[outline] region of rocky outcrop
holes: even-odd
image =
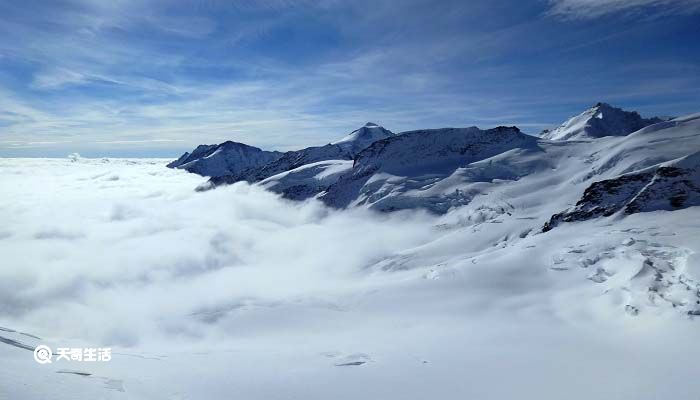
[[[700,205],[700,151],[681,159],[665,163],[637,172],[623,175],[616,178],[595,182],[586,189],[582,197],[572,209],[553,215],[549,221],[543,226],[543,231],[548,231],[563,222],[571,222],[587,220],[601,216],[611,216],[619,212],[627,215],[636,213],[663,210],[673,210]]]

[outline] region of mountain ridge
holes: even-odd
[[[666,120],[641,118],[638,113],[625,111],[601,102],[580,114],[576,125],[570,119],[561,126],[584,128],[587,138],[544,138],[524,134],[516,127],[504,126],[483,130],[476,127],[424,129],[395,134],[371,122],[332,143],[278,154],[270,162],[246,166],[233,173],[214,176],[197,190],[207,190],[220,185],[244,181],[255,184],[294,200],[315,198],[334,208],[365,207],[380,211],[393,211],[405,209],[424,209],[440,215],[480,199],[492,198],[504,210],[540,191],[552,192],[551,214],[539,216],[550,230],[560,223],[577,220],[565,214],[577,212],[573,205],[586,197],[587,192],[606,185],[637,194],[644,192],[650,205],[669,201],[666,191],[676,191],[683,186],[691,200],[674,202],[682,207],[694,206],[694,189],[680,181],[645,192],[635,182],[659,181],[664,172],[659,165],[688,156],[700,149],[700,114]],[[205,160],[217,151],[212,146],[198,146],[190,155],[186,154],[174,162],[185,166],[193,160]],[[607,123],[596,127],[585,122],[591,118]],[[591,131],[603,127],[620,129],[615,135],[608,131]],[[586,214],[605,217],[607,212]],[[360,143],[361,150],[348,144]]]
[[[205,176],[216,177],[238,173],[248,168],[266,164],[279,158],[284,154],[276,151],[266,151],[259,148],[242,143],[230,141],[226,141],[216,145],[200,145],[195,148],[192,153],[186,152],[181,157],[166,165],[170,168],[177,168],[182,169]]]

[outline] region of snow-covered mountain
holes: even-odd
[[[546,139],[525,135],[514,127],[500,127],[483,131],[475,127],[420,130],[395,134],[373,123],[369,123],[340,140],[327,145],[278,154],[269,162],[237,169],[234,173],[216,174],[204,188],[240,181],[257,182],[267,189],[297,201],[316,196],[329,206],[340,208],[361,206],[383,211],[420,208],[439,214],[490,197],[502,210],[533,195],[532,191],[546,191],[556,196],[548,200],[553,206],[551,214],[540,216],[546,221],[552,220],[547,230],[561,220],[571,220],[600,206],[587,203],[577,210],[573,208],[587,189],[595,191],[607,185],[619,185],[637,196],[643,187],[632,187],[631,182],[659,182],[658,171],[667,171],[659,165],[688,156],[700,148],[695,133],[698,125],[696,115],[662,122],[659,118],[643,119],[635,112],[628,112],[603,103],[597,105],[566,122]],[[665,192],[679,189],[687,179],[679,178],[664,190],[645,191],[645,196],[673,196]],[[211,154],[209,147],[192,154]],[[609,211],[594,211],[596,215],[608,215]]]
[[[233,178],[233,182],[243,180],[250,182],[257,182],[277,174],[285,172],[306,165],[318,162],[332,160],[352,160],[353,154],[344,146],[332,144],[327,145],[316,147],[310,147],[300,150],[287,152],[280,158],[270,163],[253,168],[247,170],[237,176],[233,175],[223,178],[228,179],[226,183],[230,183]],[[220,183],[216,180],[213,180],[214,183]]]
[[[265,151],[258,148],[241,143],[231,141],[227,141],[217,145],[201,145],[194,149],[191,153],[186,152],[179,158],[166,166],[170,168],[177,168],[186,170],[190,172],[205,176],[216,177],[238,173],[244,170],[269,163],[281,157],[283,153],[272,151]]]
[[[264,151],[254,147],[234,142],[226,142],[219,145],[199,146],[191,153],[184,153],[179,159],[167,165],[171,168],[182,168],[194,173],[212,178],[208,185],[203,186],[204,189],[223,184],[231,184],[239,181],[258,182],[278,174],[309,164],[332,160],[352,160],[357,154],[375,141],[389,137],[394,136],[392,132],[374,123],[369,122],[362,127],[352,132],[338,141],[322,146],[314,146],[284,153]]]
[[[246,170],[237,176],[230,176],[212,180],[213,183],[217,184],[223,181],[227,183],[243,180],[250,182],[258,182],[284,172],[293,170],[300,167],[324,161],[351,160],[360,152],[373,143],[379,140],[394,136],[392,132],[369,121],[366,125],[352,132],[340,140],[324,146],[310,147],[300,150],[287,152],[280,158],[270,163]]]
[[[571,118],[558,127],[550,131],[544,131],[541,135],[542,139],[557,140],[573,140],[597,138],[607,136],[623,136],[638,130],[646,126],[663,121],[656,117],[648,119],[644,119],[636,112],[628,112],[605,103],[597,103],[597,104],[580,114]]]
[[[353,165],[350,161],[369,146],[380,140],[396,136],[394,133],[372,122],[368,123],[339,140],[328,145],[320,147],[312,147],[297,151],[289,152],[276,161],[251,171],[245,176],[245,180],[252,182],[267,180],[264,185],[271,190],[282,193],[291,198],[298,198],[298,195],[291,194],[289,187],[310,186],[315,186],[315,189],[308,187],[301,191],[309,195],[315,195],[323,191]],[[314,171],[319,171],[312,181],[308,181]],[[272,186],[272,181],[281,183]],[[298,182],[299,178],[305,182]],[[279,191],[283,187],[288,189]],[[281,174],[287,171],[290,173]]]
[[[374,142],[394,136],[392,132],[376,124],[377,123],[368,122],[362,127],[352,132],[343,138],[333,143],[332,144],[341,146],[349,151],[353,156],[356,155]]]
[[[494,204],[512,204],[531,196],[533,191],[541,191],[557,195],[547,201],[553,204],[561,202],[564,210],[576,201],[593,182],[616,179],[622,175],[638,173],[649,179],[653,176],[642,170],[688,156],[700,150],[698,120],[696,115],[650,125],[626,136],[612,136],[584,141],[554,141],[538,139],[521,133],[515,128],[499,128],[483,131],[476,128],[435,130],[408,132],[389,139],[378,141],[355,157],[353,168],[339,176],[337,181],[318,197],[327,204],[335,207],[362,206],[385,211],[401,209],[423,208],[440,214],[478,199],[493,197]],[[692,199],[692,168],[688,167],[674,182],[667,182],[665,187],[656,177],[642,198],[654,204],[681,196],[673,193],[685,190]],[[681,163],[685,165],[696,159],[692,155]],[[661,175],[669,168],[667,164],[663,164]],[[690,198],[683,206],[694,204]],[[651,189],[658,186],[664,189]]]
[[[487,130],[472,128],[451,128],[410,131],[375,143],[357,155],[352,170],[341,178],[320,197],[325,203],[334,207],[345,207],[351,205],[366,205],[379,210],[392,210],[421,207],[443,213],[451,207],[468,203],[471,196],[457,188],[450,188],[452,193],[440,197],[436,190],[444,185],[436,184],[451,176],[459,168],[511,151],[536,151],[536,138],[522,133],[515,127],[503,127]]]

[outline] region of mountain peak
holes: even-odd
[[[242,170],[271,162],[281,157],[282,153],[276,152],[264,151],[259,148],[241,143],[228,140],[217,145],[200,145],[195,148],[192,153],[186,152],[181,157],[167,165],[170,168],[177,168],[182,169],[205,176],[216,177],[238,173]]]
[[[335,145],[339,145],[348,147],[352,154],[356,154],[374,142],[394,136],[394,133],[373,122],[368,122],[360,128],[353,131],[349,134],[339,140],[331,143]]]
[[[607,136],[624,136],[652,124],[663,121],[656,117],[648,119],[644,119],[635,111],[626,111],[603,102],[598,102],[592,107],[580,114],[571,118],[555,129],[548,131],[544,131],[541,135],[542,138],[552,140],[573,140],[597,138]]]

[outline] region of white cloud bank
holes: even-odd
[[[353,286],[361,269],[398,250],[424,242],[431,235],[419,219],[384,216],[380,224],[363,212],[334,213],[317,203],[289,203],[256,187],[242,185],[199,194],[192,190],[203,178],[164,168],[162,160],[154,163],[81,159],[71,162],[67,160],[24,162],[14,167],[10,161],[2,161],[4,201],[1,251],[8,264],[1,272],[0,307],[4,315],[20,317],[38,329],[69,337],[88,332],[90,339],[109,344],[133,346],[150,334],[203,334],[197,324],[242,305],[267,305],[286,300],[322,303],[326,295],[339,293]]]
[[[114,361],[102,364],[58,363],[43,367],[33,362],[29,351],[0,342],[0,398],[213,399],[329,398],[478,399],[528,398],[545,399],[627,399],[686,398],[700,389],[693,364],[698,355],[696,322],[681,318],[671,306],[650,307],[634,318],[624,314],[624,291],[611,283],[604,288],[586,279],[593,271],[575,266],[577,259],[612,246],[620,257],[619,269],[635,261],[634,245],[620,245],[626,237],[661,234],[655,220],[633,216],[608,231],[583,231],[593,225],[564,226],[546,235],[517,235],[542,222],[506,217],[486,208],[460,210],[439,218],[417,213],[378,215],[362,210],[332,211],[315,202],[291,203],[244,183],[203,193],[193,191],[203,178],[165,168],[163,160],[95,160],[75,158],[62,160],[0,159],[0,255],[0,326],[38,335],[41,341],[0,329],[0,337],[59,346],[113,346]],[[694,210],[676,211],[669,223],[679,236],[653,236],[666,246],[692,243],[686,235]],[[55,373],[63,369],[91,372],[90,378]],[[566,272],[549,268],[571,266]]]

